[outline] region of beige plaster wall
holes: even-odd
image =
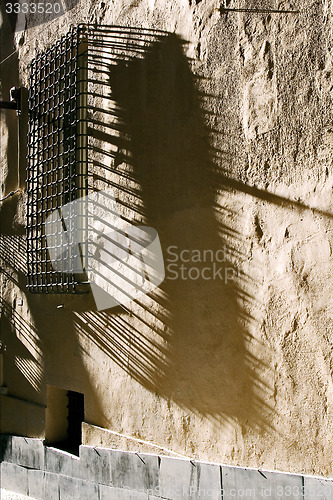
[[[124,137],[129,137],[127,156],[119,146],[118,170],[131,176],[127,196],[120,188],[117,196],[130,207],[119,209],[136,222],[144,222],[158,230],[167,266],[170,246],[183,250],[228,249],[221,271],[236,270],[234,279],[171,280],[168,268],[165,282],[149,296],[127,308],[97,312],[90,297],[33,296],[25,291],[24,235],[24,161],[20,163],[22,192],[2,203],[2,340],[5,345],[4,382],[10,395],[47,405],[46,384],[85,393],[86,444],[110,445],[115,443],[102,428],[119,434],[118,446],[132,450],[131,438],[135,438],[138,451],[150,445],[183,455],[216,462],[332,476],[333,404],[332,378],[333,284],[332,232],[333,142],[332,101],[332,1],[260,1],[261,8],[299,11],[295,13],[220,12],[218,1],[107,1],[83,1],[62,17],[19,31],[11,38],[8,20],[3,15],[4,57],[16,46],[16,54],[0,67],[3,97],[14,83],[28,86],[28,66],[36,51],[45,49],[80,21],[159,29],[171,34],[146,61],[142,71],[140,64],[119,65],[111,77],[114,99],[127,115]],[[1,168],[3,195],[17,187],[16,118],[7,111],[1,114]],[[240,8],[246,3],[227,0],[227,8]],[[1,413],[13,411],[3,396]],[[257,9],[259,2],[247,1],[246,8]],[[40,435],[32,421],[29,435]],[[207,264],[195,264],[200,270]]]

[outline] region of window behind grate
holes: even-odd
[[[75,274],[77,259],[83,260],[84,252],[80,246],[67,244],[68,252],[61,255],[61,249],[65,247],[64,242],[74,227],[80,226],[84,230],[84,216],[74,212],[66,222],[68,227],[58,226],[52,236],[53,254],[59,249],[59,259],[66,259],[66,272],[60,272],[61,266],[53,266],[50,260],[50,241],[46,239],[45,223],[48,217],[56,211],[61,215],[60,208],[69,203],[87,194],[87,175],[86,103],[87,41],[82,27],[78,27],[63,37],[47,51],[37,56],[31,64],[29,99],[29,132],[27,190],[27,244],[28,266],[28,287],[31,292],[44,293],[78,293],[84,291],[84,275]]]

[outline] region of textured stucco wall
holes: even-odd
[[[17,53],[1,65],[1,89],[5,99],[12,84],[28,85],[28,65],[37,50],[43,50],[80,21],[158,29],[169,35],[141,69],[140,64],[119,65],[110,79],[115,101],[127,114],[124,136],[129,137],[130,161],[120,161],[125,152],[119,147],[117,168],[135,179],[127,187],[139,197],[140,216],[127,208],[121,213],[157,228],[166,260],[170,246],[183,250],[228,249],[222,272],[230,268],[237,270],[235,279],[170,280],[170,272],[160,288],[128,311],[120,308],[97,313],[85,297],[32,296],[25,292],[24,235],[24,162],[21,155],[20,180],[23,191],[2,203],[2,293],[3,301],[4,382],[12,396],[46,405],[46,384],[85,393],[85,422],[192,457],[237,465],[332,475],[333,408],[332,372],[333,290],[332,225],[333,147],[332,97],[333,87],[332,48],[333,5],[328,1],[226,1],[228,8],[293,10],[297,13],[234,12],[220,13],[218,1],[81,1],[62,17],[22,29],[11,38],[7,16],[2,15],[3,59],[16,47]],[[12,112],[2,112],[1,184],[3,196],[17,187],[16,119]],[[85,433],[87,444],[108,445],[108,438],[93,427]],[[119,190],[116,196],[134,206],[134,197]],[[44,431],[32,421],[29,435],[42,436]],[[3,396],[2,413],[10,408]],[[120,446],[131,446],[123,439]],[[206,264],[195,263],[201,270]]]

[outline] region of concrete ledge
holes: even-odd
[[[6,462],[2,462],[0,471],[1,483],[1,488],[16,492],[25,495],[29,495],[28,478],[28,470],[25,468],[15,464]]]
[[[223,500],[227,500],[237,498],[253,498],[257,500],[271,498],[279,498],[283,499],[289,497],[293,500],[303,500],[302,488],[303,486],[303,480],[302,476],[291,475],[287,474],[228,467],[223,465],[222,473]]]
[[[59,500],[59,476],[56,474],[46,472],[41,470],[27,469],[28,475],[28,483],[29,495],[35,499],[40,500]]]
[[[94,483],[66,476],[58,475],[59,484],[59,488],[60,500],[88,499],[91,500],[99,500],[99,485]]]
[[[0,488],[0,496],[1,500],[37,500],[35,499],[34,499],[30,496],[20,495],[22,494],[17,493],[7,490],[1,488],[1,485]]]
[[[118,488],[126,488],[129,490],[145,491],[157,488],[159,477],[159,460],[157,456],[123,452],[111,451],[110,459],[111,467],[111,485]]]
[[[30,496],[36,499],[42,499],[46,498],[45,493],[45,475],[44,471],[40,470],[36,470],[30,469],[28,471],[28,486],[29,496]]]
[[[0,435],[1,465],[1,487],[40,500],[74,500],[78,499],[103,500],[162,500],[232,500],[236,498],[252,498],[257,500],[270,498],[300,500],[333,500],[333,480],[299,475],[218,465],[169,457],[128,452],[96,447],[80,446],[80,457],[52,447],[44,447],[42,440],[14,436]]]
[[[98,483],[104,485],[111,485],[111,458],[113,451],[101,448],[94,448],[86,446],[80,446],[80,465],[81,477],[86,480]]]
[[[56,474],[45,472],[44,473],[44,477],[45,495],[42,500],[59,500],[59,476]]]
[[[100,495],[99,500],[149,500],[154,497],[152,497],[144,493],[126,489],[113,487],[102,485],[99,489]],[[160,496],[157,500],[161,500]]]
[[[333,500],[333,480],[327,480],[314,478],[304,477],[304,500],[315,500],[319,499],[322,500]]]
[[[12,448],[12,435],[2,434],[0,436],[0,462],[3,461],[10,462],[11,458]]]
[[[199,500],[203,499],[204,500],[221,500],[221,492],[222,488],[221,481],[221,467],[217,465],[208,464],[197,462],[195,464],[197,468],[196,478],[192,482],[190,487],[191,499]]]
[[[79,457],[76,457],[64,451],[51,447],[45,447],[44,454],[44,470],[48,472],[82,478],[81,474],[80,467],[81,466]]]
[[[164,447],[136,438],[129,436],[104,428],[83,422],[82,425],[82,440],[87,446],[94,447],[96,442],[100,442],[99,446],[105,448],[116,450],[125,450],[129,452],[137,452],[139,448],[140,452],[141,453],[161,456],[180,457],[180,455]]]
[[[163,498],[167,498],[171,500],[179,500],[184,497],[190,498],[190,494],[191,482],[194,486],[196,480],[193,476],[196,474],[195,465],[188,460],[176,459],[168,457],[162,457],[161,461],[159,483],[159,493]]]
[[[11,445],[11,456],[9,461],[18,465],[31,468],[38,469],[44,469],[44,449],[43,442],[39,439],[20,437],[16,436],[12,436]]]

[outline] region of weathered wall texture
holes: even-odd
[[[235,279],[172,279],[170,268],[160,288],[128,311],[121,308],[98,312],[82,297],[32,296],[25,292],[24,235],[24,165],[21,157],[21,192],[2,203],[3,236],[1,242],[3,323],[4,383],[10,395],[42,405],[47,404],[47,384],[85,393],[85,422],[189,456],[215,462],[332,476],[333,406],[332,366],[333,296],[332,232],[333,228],[333,127],[332,106],[333,84],[333,6],[331,0],[255,1],[226,1],[228,8],[292,10],[297,13],[220,12],[218,1],[150,0],[97,2],[84,0],[60,18],[21,30],[11,39],[7,17],[3,15],[4,58],[16,47],[17,53],[1,66],[2,95],[6,98],[10,85],[28,85],[28,65],[38,49],[43,50],[80,21],[163,30],[166,36],[143,62],[120,63],[110,76],[113,100],[124,112],[123,137],[115,151],[114,167],[131,178],[116,193],[124,207],[123,213],[158,230],[167,264],[171,264],[170,245],[180,250],[226,250],[221,275],[236,269]],[[1,139],[2,195],[17,187],[16,140],[16,119],[11,112],[3,112]],[[33,419],[30,405],[20,429],[10,416],[17,411],[7,396],[1,396],[2,431],[43,437],[44,425],[38,405]],[[110,445],[107,435],[95,427],[85,428],[85,444]],[[199,270],[214,263],[194,263]],[[135,449],[146,450],[145,445],[136,440]],[[120,445],[131,449],[130,441],[122,440]]]

